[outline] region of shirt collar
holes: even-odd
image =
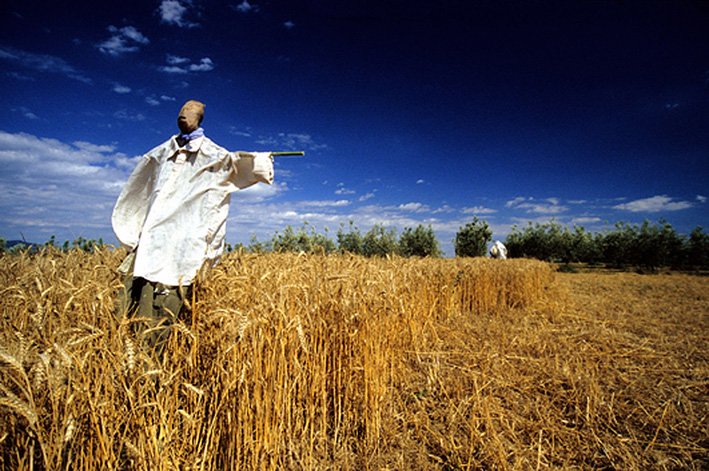
[[[185,150],[189,152],[195,152],[199,150],[204,140],[204,135],[194,138],[187,142],[185,146],[184,147]]]
[[[171,138],[170,143],[170,149],[169,154],[173,157],[181,150],[189,152],[195,152],[200,150],[201,146],[205,139],[205,136],[197,137],[189,141],[181,148],[178,141],[180,135],[176,135]]]

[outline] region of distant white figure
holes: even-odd
[[[507,258],[507,250],[505,246],[499,241],[495,241],[493,245],[490,249],[490,254],[492,258],[499,259],[503,260]]]

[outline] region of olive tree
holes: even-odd
[[[487,251],[487,245],[491,240],[493,234],[486,221],[482,221],[475,217],[473,221],[466,224],[465,227],[461,227],[456,236],[454,242],[456,256],[467,257],[484,256]]]

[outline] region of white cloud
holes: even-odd
[[[418,184],[422,184],[426,182],[422,179],[418,179],[416,183]]]
[[[360,197],[359,200],[361,202],[365,201],[374,197],[375,197],[375,194],[371,192]]]
[[[113,34],[110,38],[103,42],[96,45],[102,53],[116,57],[125,53],[138,51],[140,45],[148,44],[149,40],[133,26],[127,26],[120,29],[114,26],[109,26],[107,30]]]
[[[177,0],[163,0],[158,9],[162,22],[180,27],[191,28],[199,26],[199,24],[189,21],[185,19],[188,9],[183,3]]]
[[[192,64],[189,66],[189,70],[194,72],[195,71],[210,71],[214,69],[214,65],[212,60],[207,57],[201,59],[199,64]]]
[[[265,136],[259,136],[255,143],[261,145],[272,147],[272,151],[276,151],[280,150],[287,151],[319,151],[327,148],[327,145],[318,143],[309,134],[287,133],[278,133],[277,135]]]
[[[312,201],[302,201],[297,204],[307,207],[342,207],[347,206],[352,203],[348,200],[340,199],[342,200],[338,200]]]
[[[127,26],[120,29],[115,28],[112,30],[113,27],[109,27],[109,31],[120,34],[128,39],[130,39],[137,43],[145,45],[149,43],[149,40],[133,26]]]
[[[88,142],[82,141],[76,141],[71,144],[76,147],[84,151],[95,153],[111,153],[116,151],[115,145],[96,145]]]
[[[432,212],[433,214],[448,213],[452,213],[456,212],[456,210],[445,203],[444,205],[439,208],[438,208]]]
[[[188,72],[186,69],[176,66],[164,66],[159,68],[159,70],[166,73],[175,74],[185,74]]]
[[[430,212],[430,207],[421,203],[413,202],[398,205],[397,210],[416,212]]]
[[[255,10],[256,6],[255,5],[251,5],[247,0],[243,0],[241,3],[234,7],[233,8],[238,11],[244,13],[254,10]]]
[[[12,108],[13,113],[14,112],[20,112],[22,115],[24,117],[31,120],[36,120],[40,119],[37,115],[28,108],[23,106],[20,107],[16,109]]]
[[[61,58],[55,56],[36,54],[12,48],[0,49],[0,59],[8,60],[19,64],[24,67],[42,72],[60,74],[85,83],[92,83],[91,79],[85,76]],[[34,80],[34,78],[16,75],[17,78],[21,77],[27,80]]]
[[[38,137],[24,133],[14,134],[0,131],[0,190],[5,196],[0,203],[0,225],[9,230],[13,228],[28,230],[48,231],[69,228],[76,236],[105,237],[110,234],[110,214],[116,198],[129,173],[135,165],[135,160],[115,151],[115,146],[111,144],[97,144],[81,141],[68,144],[55,139]],[[41,171],[28,171],[28,169],[41,169]]]
[[[597,217],[576,217],[571,219],[571,223],[576,225],[589,224],[593,224],[598,223],[602,221],[601,218]]]
[[[689,209],[695,205],[689,201],[675,201],[666,195],[660,195],[648,198],[640,199],[626,203],[621,204],[611,207],[614,209],[623,210],[633,212],[651,212],[674,211]]]
[[[505,207],[512,207],[525,201],[526,201],[526,198],[524,197],[517,197],[512,200],[508,201],[505,205]]]
[[[147,118],[143,114],[139,113],[135,114],[130,113],[126,110],[120,110],[115,112],[113,116],[118,119],[126,121],[137,122],[143,121]]]
[[[295,24],[291,21],[288,21],[284,23],[284,25],[287,29],[291,29],[294,28]]]
[[[155,98],[151,96],[149,96],[145,98],[145,102],[150,105],[153,106],[158,106],[162,103],[160,101]]]
[[[558,214],[567,211],[568,207],[564,206],[560,206],[556,204],[544,204],[525,203],[518,205],[519,208],[523,208],[527,209],[527,213],[552,214]]]
[[[208,57],[202,58],[198,64],[190,63],[190,59],[175,56],[168,54],[166,60],[169,65],[160,67],[159,70],[166,73],[175,74],[186,74],[190,72],[206,72],[214,69],[214,62]]]
[[[167,63],[172,65],[186,63],[190,62],[190,59],[173,55],[167,53],[166,60]]]
[[[233,135],[241,137],[251,137],[251,133],[247,128],[247,131],[242,131],[232,126],[229,131],[230,134]]]
[[[341,195],[345,195],[353,194],[357,193],[353,190],[346,188],[343,183],[339,183],[338,186],[339,187],[335,192],[335,194]]]
[[[490,214],[495,213],[498,211],[497,210],[480,206],[476,206],[472,207],[465,207],[460,210],[464,214]]]
[[[567,211],[569,207],[560,205],[558,199],[554,198],[548,198],[537,203],[533,197],[526,198],[524,197],[518,197],[508,201],[505,205],[506,208],[520,209],[526,209],[526,213],[553,214],[558,214]]]
[[[113,91],[120,94],[126,94],[131,92],[131,88],[126,86],[116,83],[113,88]]]
[[[701,195],[697,195],[696,198],[697,201],[701,203],[706,203],[707,201],[707,197]]]

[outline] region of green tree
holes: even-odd
[[[439,246],[439,242],[431,226],[425,226],[421,223],[414,229],[406,227],[402,233],[399,240],[399,248],[400,254],[406,257],[414,256],[427,257],[425,256],[435,257],[439,257],[442,253]]]
[[[491,240],[493,234],[486,221],[481,221],[476,216],[472,222],[467,223],[465,227],[461,227],[456,236],[454,242],[455,252],[456,256],[467,257],[484,256],[487,251],[487,245]]]
[[[634,261],[633,247],[636,241],[638,231],[637,226],[632,226],[628,223],[618,222],[615,225],[615,230],[606,232],[599,240],[604,262],[618,268],[631,265]]]
[[[247,247],[248,252],[257,254],[261,254],[267,252],[267,248],[263,243],[259,241],[256,235],[252,233],[250,237],[249,244]]]
[[[583,226],[575,226],[573,233],[567,230],[564,235],[567,237],[565,244],[567,248],[569,256],[569,261],[585,263],[598,263],[601,259],[601,253],[597,245],[596,237],[591,233],[586,231]]]
[[[311,233],[310,237],[311,239],[312,251],[318,253],[323,253],[327,254],[335,252],[336,246],[333,240],[328,236],[329,230],[327,226],[323,228],[324,234],[321,234],[315,231],[315,229],[311,227]]]
[[[317,233],[314,227],[306,221],[302,227],[294,230],[289,224],[282,233],[276,232],[271,240],[271,247],[274,252],[281,252],[330,253],[335,250],[335,245],[333,241],[325,235]]]
[[[45,247],[51,247],[55,248],[57,247],[55,235],[52,235],[49,240],[47,240],[44,244]]]
[[[363,248],[363,239],[361,233],[352,220],[350,220],[348,232],[344,232],[345,223],[341,223],[340,228],[337,233],[337,240],[338,250],[342,253],[348,252],[354,254],[361,255],[364,253]]]
[[[398,245],[396,237],[396,233],[394,229],[387,229],[384,225],[375,224],[365,235],[362,242],[362,246],[363,254],[368,257],[375,256],[385,257],[385,256],[397,253]]]
[[[709,266],[709,235],[703,232],[701,226],[697,226],[690,234],[687,246],[687,263],[692,266],[699,267],[705,267]]]
[[[631,259],[634,265],[639,267],[643,267],[649,270],[654,270],[660,267],[669,266],[678,266],[682,264],[683,260],[683,240],[676,232],[672,226],[664,220],[660,220],[657,224],[652,224],[646,219],[641,226],[635,233],[635,239],[631,245]]]
[[[512,233],[507,238],[505,242],[510,257],[531,257],[541,260],[550,261],[558,259],[568,261],[572,255],[570,252],[570,234],[565,234],[562,229],[561,224],[557,223],[552,219],[549,223],[542,224],[529,222],[529,225],[520,231],[515,224],[512,229]]]

